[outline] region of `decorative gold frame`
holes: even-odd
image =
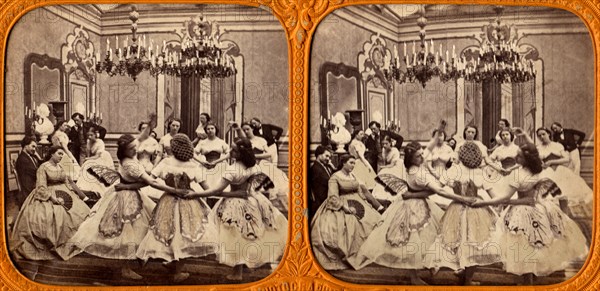
[[[281,264],[270,276],[257,282],[235,285],[184,286],[160,287],[107,287],[113,289],[162,290],[166,289],[189,290],[193,289],[214,290],[354,290],[398,290],[421,289],[456,290],[465,287],[453,286],[422,287],[406,286],[375,286],[352,284],[340,281],[323,270],[314,259],[310,247],[308,224],[305,214],[307,206],[307,172],[309,156],[308,146],[309,76],[309,61],[312,38],[318,23],[328,14],[339,7],[362,4],[393,4],[406,3],[398,0],[212,0],[208,3],[233,4],[269,7],[285,28],[288,40],[288,51],[290,71],[290,125],[291,131],[290,152],[290,187],[291,193],[288,238],[288,245]],[[596,54],[595,60],[596,84],[600,83],[600,79],[598,51],[600,47],[600,0],[497,0],[493,1],[421,0],[410,3],[479,4],[490,4],[544,6],[564,9],[578,15],[590,30]],[[74,0],[0,0],[0,68],[1,99],[4,103],[4,69],[6,48],[9,32],[22,15],[31,10],[42,6],[62,4],[87,3],[159,3],[165,1],[155,0]],[[548,286],[494,287],[481,287],[472,289],[491,290],[501,289],[518,290],[565,290],[596,289],[600,284],[600,242],[599,221],[595,219],[590,255],[581,271],[574,277],[562,283]],[[6,244],[5,216],[4,207],[0,207],[0,221],[2,228],[0,239],[0,290],[59,290],[63,289],[76,290],[104,289],[107,288],[86,286],[82,287],[54,286],[40,284],[27,279],[16,270],[8,256]],[[600,181],[598,174],[600,167],[596,160],[594,171],[594,193]],[[600,152],[600,141],[596,137],[594,150],[595,158]],[[597,196],[594,200],[594,212],[599,214],[600,200]],[[196,3],[205,1],[176,0],[168,2],[185,3]],[[596,107],[595,128],[599,130],[598,107]],[[0,141],[4,151],[4,131],[0,136]],[[600,93],[596,85],[596,103],[598,103]],[[4,167],[7,162],[2,154],[0,161]],[[0,131],[4,130],[4,117],[0,122]],[[5,191],[5,178],[2,174],[2,190]],[[3,205],[4,194],[1,200]]]

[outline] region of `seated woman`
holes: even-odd
[[[577,224],[561,211],[557,205],[546,197],[553,195],[551,190],[555,187],[553,182],[540,175],[543,169],[539,153],[534,144],[526,143],[518,150],[517,161],[522,166],[503,179],[501,183],[494,183],[492,199],[487,201],[478,201],[473,203],[472,207],[477,207],[501,204],[508,204],[507,208],[503,211],[496,223],[493,237],[501,251],[502,259],[506,272],[524,276],[525,284],[533,285],[534,276],[547,276],[557,271],[566,269],[573,261],[583,259],[588,253],[585,237]],[[517,199],[510,198],[517,192]]]
[[[362,129],[356,129],[353,133],[353,137],[348,147],[348,153],[355,158],[356,162],[353,173],[360,179],[363,181],[368,190],[371,190],[375,187],[376,183],[375,179],[377,174],[371,165],[365,157],[366,147],[364,143],[366,136]]]
[[[100,165],[114,170],[114,163],[110,154],[105,149],[104,141],[99,138],[99,134],[96,128],[91,127],[87,134],[87,145],[86,147],[87,157],[82,164],[80,177],[77,182],[77,186],[83,191],[89,191],[97,193],[101,197],[106,192],[107,188],[102,182],[88,172],[89,167],[96,165]]]
[[[80,191],[72,180],[67,176],[60,163],[65,154],[62,147],[52,146],[47,153],[47,161],[38,168],[37,173],[36,187],[29,195],[25,201],[15,221],[8,245],[11,252],[18,258],[33,260],[51,260],[61,258],[58,254],[77,230],[79,226],[91,211],[82,200],[86,196]]]
[[[317,211],[311,223],[311,245],[317,261],[325,270],[337,270],[350,268],[349,262],[356,256],[364,241],[369,235],[381,218],[377,210],[382,211],[384,207],[375,199],[371,195],[364,185],[359,181],[353,172],[356,160],[352,155],[343,155],[340,160],[341,169],[334,173],[329,180],[328,197]]]
[[[274,205],[283,213],[287,214],[288,210],[289,192],[289,180],[287,174],[278,168],[276,164],[272,163],[272,154],[269,152],[267,143],[265,139],[254,135],[252,125],[247,122],[243,122],[240,128],[235,128],[238,135],[250,141],[259,166],[262,172],[266,174],[272,181],[275,188],[270,190],[271,197],[269,198]]]
[[[69,150],[68,148],[69,138],[67,132],[71,129],[67,121],[62,121],[56,124],[56,129],[51,138],[52,145],[59,147],[63,150],[64,155],[60,163],[63,169],[69,178],[74,181],[77,181],[81,172],[81,168],[77,161],[77,160]]]

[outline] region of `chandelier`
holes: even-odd
[[[465,80],[478,82],[495,80],[501,83],[515,83],[526,82],[535,78],[536,73],[531,60],[527,60],[517,52],[517,43],[518,39],[516,27],[507,25],[501,25],[500,18],[504,8],[496,5],[494,9],[497,15],[496,22],[490,21],[490,24],[483,27],[482,40],[478,52],[473,52],[467,51],[461,59],[467,63],[462,72]]]
[[[219,47],[218,33],[212,28],[214,23],[209,22],[202,17],[198,17],[194,20],[186,23],[188,31],[182,38],[180,49],[169,44],[168,47],[165,40],[160,48],[151,38],[147,40],[145,34],[140,38],[137,34],[137,23],[139,16],[135,6],[133,6],[129,18],[132,22],[132,41],[130,45],[128,36],[123,42],[122,47],[119,47],[119,38],[115,35],[115,47],[111,48],[109,39],[106,40],[107,49],[103,60],[98,52],[94,61],[96,71],[100,73],[105,72],[110,76],[127,75],[135,81],[138,75],[143,71],[148,71],[153,77],[161,74],[190,77],[194,76],[202,78],[223,78],[232,76],[237,72],[232,58]]]
[[[442,44],[439,45],[439,51],[436,51],[433,39],[428,43],[425,39],[426,34],[425,27],[427,23],[424,6],[422,4],[419,9],[420,16],[417,20],[417,24],[420,28],[419,36],[420,38],[420,50],[416,52],[416,45],[414,41],[412,47],[412,54],[408,55],[406,42],[404,42],[404,54],[403,58],[404,66],[401,68],[397,47],[394,48],[395,58],[388,68],[383,70],[384,75],[388,81],[395,80],[401,84],[407,82],[413,82],[417,81],[425,88],[427,82],[434,77],[439,77],[442,82],[456,79],[460,76],[461,68],[465,65],[457,60],[454,45],[452,51],[452,58],[449,64],[446,60],[450,60],[448,50],[445,51],[445,60],[442,56]]]

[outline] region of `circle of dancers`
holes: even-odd
[[[120,273],[123,278],[138,280],[144,279],[134,269],[143,269],[149,260],[157,260],[173,271],[173,282],[185,281],[191,275],[183,271],[184,259],[214,255],[217,262],[233,268],[228,280],[242,280],[243,267],[252,269],[267,265],[272,268],[278,264],[285,248],[287,233],[288,177],[273,162],[272,145],[255,133],[260,122],[238,124],[230,122],[228,131],[235,137],[231,145],[218,137],[218,127],[204,112],[194,140],[178,132],[182,122],[175,118],[168,122],[169,132],[158,141],[153,137],[153,130],[156,126],[156,114],[137,125],[138,135],[123,134],[117,141],[118,169],[106,149],[99,128],[93,125],[83,130],[83,117],[75,113],[72,121],[59,123],[51,139],[53,143],[43,161],[36,153],[36,138],[25,137],[22,142],[22,151],[16,166],[20,185],[28,185],[30,189],[24,194],[17,217],[13,222],[8,247],[15,258],[29,260],[68,260],[83,253],[97,257],[122,261]],[[69,132],[81,133],[86,159],[78,160],[70,149]]]
[[[349,154],[343,154],[338,158],[339,168],[335,170],[331,162],[332,151],[321,145],[315,152],[316,160],[311,169],[312,179],[311,238],[312,248],[317,261],[326,270],[360,270],[372,264],[406,271],[412,285],[427,285],[426,279],[418,277],[418,270],[429,269],[433,277],[441,267],[449,268],[459,275],[463,285],[479,285],[473,279],[478,267],[500,263],[505,272],[522,276],[524,285],[534,285],[536,276],[547,276],[557,271],[565,270],[575,261],[585,260],[589,250],[587,239],[578,225],[572,218],[572,214],[587,211],[587,218],[591,217],[592,190],[571,166],[572,161],[564,143],[565,132],[557,130],[555,122],[553,129],[537,128],[538,145],[520,128],[510,128],[507,120],[502,120],[495,138],[496,144],[489,155],[487,147],[477,140],[478,128],[469,125],[464,129],[462,142],[447,138],[444,121],[434,130],[430,141],[424,146],[417,142],[411,142],[404,146],[402,159],[393,135],[385,135],[379,139],[381,143],[380,163],[369,164],[364,146],[374,135],[366,136],[363,130],[356,130],[349,146]],[[513,141],[519,136],[525,141],[518,145]],[[572,149],[580,147],[583,135]]]

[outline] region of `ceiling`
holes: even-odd
[[[209,4],[135,4],[136,8],[138,12],[151,11],[162,11],[166,12],[187,11],[193,10],[200,11],[216,11],[223,10],[223,5]],[[102,13],[123,12],[127,12],[131,11],[132,4],[92,4],[96,9]],[[230,7],[243,8],[241,7],[248,8],[252,9],[254,8],[249,6],[231,5],[226,5]]]
[[[408,4],[406,5],[370,5],[370,8],[388,19],[396,21],[400,23],[407,21],[413,21],[420,16],[418,11],[422,5],[428,20],[456,18],[467,18],[470,16],[476,17],[487,16],[492,17],[496,16],[495,5],[428,5]],[[562,12],[562,10],[553,8],[537,6],[503,6],[502,16],[516,16],[542,12]]]

